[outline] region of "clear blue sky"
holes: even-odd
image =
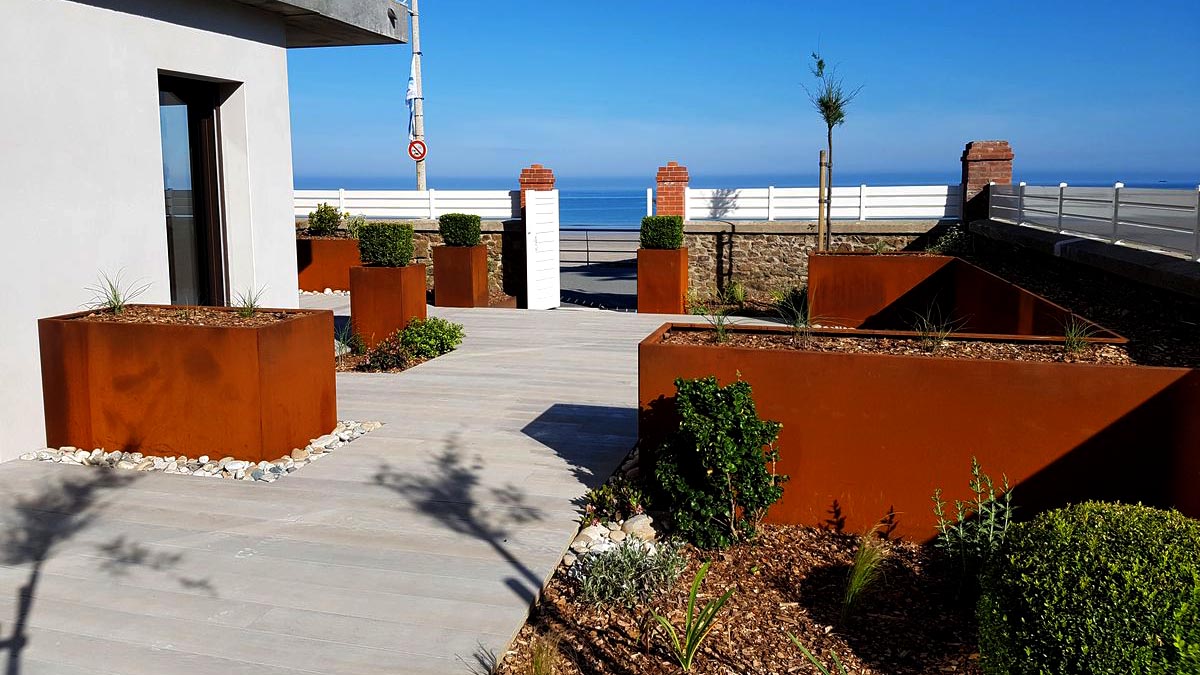
[[[882,2],[816,3],[787,0],[710,3],[646,0],[621,3],[425,0],[421,1],[427,126],[431,186],[462,184],[463,177],[494,177],[511,181],[522,166],[541,161],[563,177],[651,177],[657,165],[676,158],[698,175],[815,176],[815,156],[824,143],[824,128],[800,85],[810,83],[809,54],[818,45],[848,83],[864,86],[835,135],[836,169],[842,177],[925,174],[955,176],[965,140],[1007,138],[1016,150],[1018,178],[1094,175],[1105,180],[1138,176],[1196,182],[1200,171],[1200,2]],[[331,187],[357,180],[408,187],[413,165],[404,155],[407,119],[404,98],[411,50],[405,46],[295,50],[288,54],[296,184]]]

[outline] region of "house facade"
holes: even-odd
[[[0,462],[45,444],[36,319],[86,308],[101,274],[143,291],[136,302],[223,305],[240,293],[261,291],[262,306],[296,307],[297,295],[287,68],[288,48],[406,42],[408,11],[388,0],[6,0],[0,8],[0,177],[9,212],[0,249],[0,267],[9,273],[9,286],[0,296],[0,314],[7,324],[0,350]]]

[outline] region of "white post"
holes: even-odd
[[[338,208],[339,214],[345,213],[345,191],[343,188],[339,188],[338,193]]]
[[[767,187],[767,221],[775,221],[775,214],[774,193],[775,189],[773,185]]]
[[[685,187],[683,197],[684,201],[683,205],[684,215],[684,221],[686,222],[690,220],[690,197],[691,187]]]
[[[1195,233],[1194,250],[1193,248],[1194,259],[1196,262],[1200,262],[1200,184],[1197,187],[1196,212]]]
[[[432,220],[436,219],[435,189],[430,189],[427,191],[428,201],[428,218]]]
[[[993,218],[992,207],[995,196],[995,190],[993,189],[996,184],[994,181],[988,181],[988,214],[989,218]],[[959,220],[961,221],[965,214],[965,186],[960,186],[960,190],[964,190],[960,197],[960,205]]]
[[[1057,231],[1061,234],[1063,230],[1063,215],[1065,190],[1069,185],[1065,182],[1060,182],[1059,186],[1057,216]]]
[[[1019,182],[1018,189],[1017,221],[1018,226],[1019,225],[1024,222],[1023,216],[1026,181]]]
[[[1114,185],[1111,222],[1112,226],[1112,233],[1109,243],[1116,244],[1118,240],[1119,208],[1120,191],[1125,185],[1121,182],[1116,182]]]
[[[867,220],[866,213],[865,200],[866,184],[860,184],[859,188],[858,201],[859,206],[858,211],[858,220],[863,221]]]
[[[653,216],[653,188],[646,188],[646,216]]]

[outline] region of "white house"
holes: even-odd
[[[264,306],[295,307],[298,301],[293,221],[293,188],[286,61],[288,48],[406,42],[408,11],[392,0],[5,0],[0,5],[0,187],[7,213],[0,242],[0,267],[7,279],[0,300],[4,331],[0,343],[0,462],[45,444],[36,318],[81,310],[94,295],[87,290],[102,272],[148,287],[138,302],[223,305],[238,291],[262,288]]]

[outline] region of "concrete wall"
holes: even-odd
[[[0,185],[11,211],[3,226],[0,266],[6,273],[7,287],[0,297],[0,314],[6,322],[0,358],[0,462],[44,444],[36,318],[80,310],[93,296],[87,289],[102,271],[151,284],[140,302],[169,303],[169,288],[157,82],[160,70],[240,84],[221,106],[222,162],[230,289],[265,287],[265,306],[297,306],[289,114],[283,25],[280,17],[238,4],[197,0],[5,0],[0,7],[0,149]],[[46,205],[34,210],[19,210],[20,203]]]

